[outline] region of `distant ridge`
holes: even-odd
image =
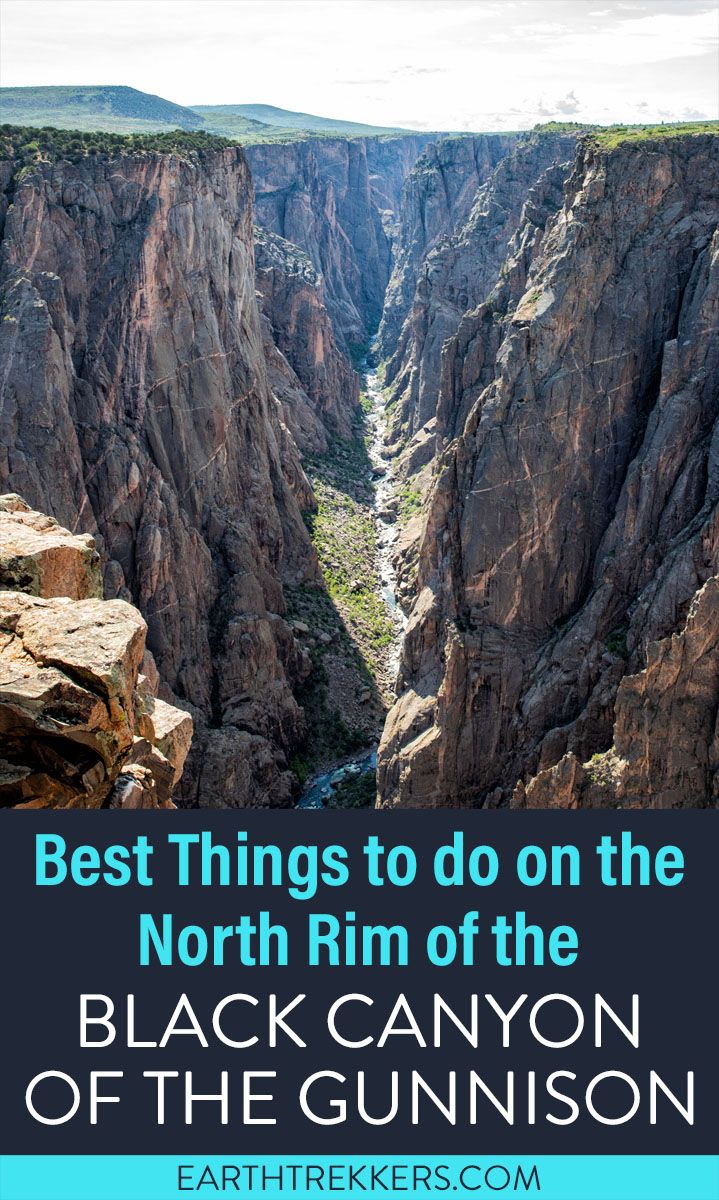
[[[191,110],[203,116],[209,129],[213,122],[230,122],[237,117],[277,129],[335,134],[342,136],[368,136],[386,134],[416,132],[398,127],[385,127],[292,111],[266,104],[234,104],[230,105],[193,105]],[[227,132],[224,123],[222,129],[217,128],[216,132]]]
[[[110,132],[122,134],[168,132],[176,130],[202,130],[243,142],[291,140],[304,136],[379,136],[413,131],[383,127],[295,112],[264,104],[249,104],[187,107],[127,86],[97,85],[90,86],[2,87],[0,91],[0,123],[29,127],[51,126],[59,129]]]
[[[142,92],[129,86],[90,86],[0,87],[0,115],[2,122],[34,126],[53,125],[60,128],[113,131],[118,133],[147,132],[175,129],[200,129],[204,127],[203,119],[192,110],[155,95]]]

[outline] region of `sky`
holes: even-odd
[[[521,129],[546,120],[637,123],[719,117],[719,0],[0,0],[0,83],[5,86],[56,84],[125,84],[183,104],[269,103],[289,109],[378,124],[437,130]]]

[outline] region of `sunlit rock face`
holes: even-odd
[[[379,802],[388,805],[707,804],[716,799],[717,411],[717,242],[719,171],[715,136],[668,137],[600,150],[590,137],[533,134],[526,137],[320,139],[251,147],[252,175],[240,148],[39,163],[21,171],[12,159],[1,162],[0,335],[0,588],[4,664],[3,802],[139,806],[149,804],[288,806],[298,797],[296,763],[307,729],[300,698],[312,673],[311,631],[288,619],[286,595],[324,586],[307,528],[315,500],[301,463],[348,438],[358,415],[358,381],[348,361],[380,322],[390,408],[387,512],[412,511],[397,540],[398,597],[409,618],[398,684],[378,755]]]
[[[294,782],[286,760],[302,734],[303,716],[291,690],[309,669],[284,617],[283,581],[315,580],[318,570],[300,510],[313,502],[296,447],[268,384],[255,285],[251,180],[240,148],[183,157],[170,153],[39,165],[19,177],[5,171],[7,209],[0,258],[3,400],[0,418],[0,485],[76,532],[94,534],[103,561],[105,596],[134,602],[144,615],[165,701],[176,697],[196,718],[196,734],[180,793],[185,802],[290,804]]]
[[[152,689],[156,674],[151,656],[145,651],[146,625],[138,610],[123,600],[100,600],[101,576],[93,537],[73,534],[13,494],[0,497],[0,805],[36,808],[54,807],[173,807],[170,796],[181,777],[193,733],[191,716],[157,698]]]
[[[256,226],[255,233],[256,281],[261,310],[266,326],[265,354],[270,384],[274,393],[282,402],[284,418],[300,451],[315,452],[326,450],[328,437],[350,438],[359,403],[359,377],[345,354],[338,348],[331,319],[326,308],[324,282],[306,253],[277,235]]]
[[[387,359],[386,381],[393,406],[394,445],[402,454],[401,471],[412,474],[434,455],[443,344],[456,333],[462,315],[484,301],[493,288],[524,213],[526,224],[532,214],[536,226],[544,223],[547,205],[554,212],[561,203],[563,182],[576,149],[576,135],[532,134],[524,136],[500,135],[465,140],[451,139],[427,148],[406,182],[398,247],[380,330],[381,355]]]
[[[379,335],[381,356],[391,361],[404,352],[398,346],[403,325],[410,313],[415,299],[415,291],[424,262],[431,251],[465,225],[476,199],[478,191],[492,175],[499,162],[512,152],[519,140],[516,134],[445,138],[429,145],[415,163],[405,182],[401,198],[393,266],[385,297]]]
[[[587,140],[580,148],[557,211],[546,221],[527,208],[493,292],[465,316],[444,350],[438,416],[443,438],[422,534],[416,589],[404,650],[400,696],[387,721],[379,756],[379,792],[384,805],[459,805],[548,803],[553,793],[567,803],[707,804],[716,798],[717,655],[710,650],[716,617],[719,546],[717,431],[719,376],[717,325],[719,138],[701,135],[621,145],[605,152]]]

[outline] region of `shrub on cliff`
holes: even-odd
[[[61,130],[50,127],[34,128],[2,124],[0,128],[0,160],[17,160],[22,167],[37,162],[56,162],[64,159],[75,162],[92,156],[119,157],[150,152],[175,153],[187,156],[212,151],[235,145],[232,140],[202,131],[187,131],[179,129],[169,132],[123,135],[102,131]]]

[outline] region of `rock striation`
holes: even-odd
[[[148,625],[148,642],[161,677],[161,699],[191,708],[197,731],[180,792],[183,803],[284,805],[291,802],[295,781],[286,764],[303,731],[303,714],[292,693],[311,667],[285,619],[284,582],[318,581],[317,563],[301,513],[314,502],[295,444],[268,383],[256,298],[251,179],[242,150],[229,148],[195,153],[157,153],[42,163],[4,174],[6,213],[0,257],[2,400],[0,407],[0,483],[74,532],[92,534],[103,558],[105,596],[136,603]]]
[[[301,461],[331,462],[338,487],[353,461],[359,385],[347,355],[365,346],[379,319],[393,410],[390,451],[400,484],[386,512],[400,511],[398,594],[408,618],[397,689],[378,753],[379,803],[388,806],[673,806],[717,803],[719,758],[719,138],[705,134],[629,139],[537,131],[528,136],[316,138],[282,144],[138,152],[65,161],[0,162],[0,491],[0,670],[0,801],[5,804],[106,807],[158,805],[289,806],[297,795],[314,660],[321,638],[308,615],[333,609],[307,528],[317,502]],[[369,496],[369,473],[358,451],[356,484]]]
[[[374,138],[314,138],[303,141],[249,145],[246,149],[254,183],[257,224],[303,250],[324,280],[325,300],[338,339],[344,348],[364,344],[379,323],[391,267],[391,240],[396,222],[396,207],[404,180],[419,153],[433,135]]]
[[[405,187],[404,226],[380,332],[381,350],[388,359],[385,380],[394,409],[394,440],[403,453],[402,471],[412,474],[434,455],[442,349],[446,340],[455,334],[464,313],[480,304],[492,291],[520,224],[540,226],[561,204],[563,182],[576,148],[576,134],[533,133],[522,137],[487,137],[466,142],[453,139],[429,148],[420,159]]]
[[[345,355],[339,350],[324,299],[324,281],[305,252],[270,231],[255,227],[256,280],[261,311],[268,325],[265,338],[265,354],[272,391],[282,402],[284,419],[301,453],[326,451],[328,435],[349,440],[352,433],[352,423],[359,410],[359,379]]]
[[[500,162],[516,145],[517,135],[489,135],[444,138],[427,146],[412,168],[404,184],[399,209],[400,213],[391,276],[388,283],[378,335],[379,354],[391,362],[397,353],[402,327],[411,310],[420,271],[427,256],[440,241],[447,238],[467,220],[478,191]]]
[[[397,703],[389,715],[379,754],[379,789],[384,805],[454,805],[567,803],[704,804],[716,799],[717,656],[713,639],[716,622],[719,361],[717,357],[719,138],[699,135],[622,143],[608,150],[590,136],[582,141],[558,208],[547,222],[542,214],[555,183],[545,174],[537,185],[545,200],[530,195],[497,286],[483,303],[467,313],[443,353],[438,419],[444,434],[421,538],[416,596],[409,618]]]
[[[172,808],[172,791],[179,781],[192,737],[192,716],[158,699],[153,692],[154,663],[145,650],[146,625],[138,610],[122,600],[102,601],[99,556],[89,535],[74,536],[51,519],[32,510],[18,495],[0,496],[0,804],[26,808],[68,807]]]

